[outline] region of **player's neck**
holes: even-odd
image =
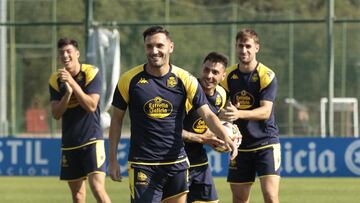
[[[239,63],[239,68],[241,72],[245,73],[249,73],[255,70],[258,64],[258,61],[256,60],[254,60],[249,63],[243,64],[245,63]]]
[[[210,88],[210,89],[203,88],[204,93],[208,96],[213,96],[215,92],[215,88],[213,89]]]
[[[70,73],[72,77],[76,76],[80,71],[81,69],[81,65],[78,61],[72,68],[68,69],[67,69]]]
[[[169,72],[170,66],[169,64],[164,64],[163,66],[159,67],[154,67],[147,65],[146,68],[146,72],[151,75],[158,77],[164,76],[165,75]]]

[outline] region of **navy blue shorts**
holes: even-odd
[[[161,165],[145,165],[133,163],[128,163],[128,167],[130,189],[131,201],[133,203],[156,202],[160,202],[165,200],[188,192],[188,169],[189,165],[187,160],[182,162],[173,164]]]
[[[81,179],[86,179],[88,174],[95,173],[105,173],[106,169],[105,159],[106,159],[105,153],[104,142],[103,140],[100,140],[95,143],[83,146],[83,147],[72,149],[66,150],[68,149],[62,149],[61,167],[60,178],[61,180],[65,180],[69,181]]]
[[[207,202],[218,201],[218,198],[215,186],[211,172],[211,170],[208,164],[194,167],[190,167],[189,172],[189,191],[187,199],[187,202]]]
[[[268,146],[257,149],[244,151],[240,150],[235,160],[229,162],[229,167],[227,181],[231,183],[251,183],[255,181],[256,174],[260,178],[263,176],[276,175],[280,176],[280,165],[281,161],[280,144],[276,144]]]

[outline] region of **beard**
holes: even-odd
[[[244,59],[245,58],[239,57],[239,60],[242,64],[247,65],[251,63],[252,59],[253,58],[248,58],[248,57]]]
[[[165,58],[164,58],[160,56],[149,56],[148,59],[148,64],[152,67],[156,68],[160,68],[166,64],[166,62]]]

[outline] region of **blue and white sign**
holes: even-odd
[[[0,175],[5,176],[12,176],[16,175],[21,176],[54,176],[59,174],[60,166],[60,149],[61,143],[60,139],[36,139],[0,138]]]
[[[285,177],[355,177],[360,176],[360,139],[350,138],[281,138],[282,158],[281,175]],[[0,175],[5,176],[58,176],[60,167],[60,151],[61,139],[0,138]],[[228,165],[228,154],[224,153],[219,153],[209,149],[208,154],[209,162],[214,176],[226,176]],[[117,157],[121,167],[123,176],[127,176],[127,155],[129,148],[129,139],[122,139],[118,147]],[[106,149],[108,144],[106,141]]]
[[[300,176],[333,177],[360,176],[360,139],[350,138],[289,138],[285,139],[281,139],[282,149],[282,168],[281,172],[282,176],[300,177]]]

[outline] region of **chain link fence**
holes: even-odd
[[[166,25],[175,44],[175,50],[171,59],[172,63],[184,68],[197,76],[204,56],[209,52],[216,51],[226,54],[232,63],[236,63],[235,48],[235,37],[238,30],[245,27],[253,28],[258,32],[261,45],[258,60],[274,70],[279,80],[278,96],[275,104],[277,121],[281,136],[320,136],[320,98],[328,96],[329,78],[327,26],[327,11],[328,1],[319,0],[289,1],[284,0],[262,1],[201,1],[155,0],[80,1],[64,0],[6,0],[6,22],[0,22],[0,29],[6,30],[6,58],[6,98],[7,103],[6,114],[8,125],[8,136],[42,136],[47,137],[60,136],[60,123],[52,119],[49,109],[48,79],[52,71],[58,69],[56,43],[57,39],[64,36],[77,39],[81,48],[81,60],[86,63],[86,24],[90,22],[92,28],[107,28],[116,29],[120,32],[121,62],[121,73],[138,64],[146,62],[143,45],[142,32],[150,25],[158,24]],[[360,60],[358,56],[360,51],[360,11],[360,1],[335,2],[335,19],[333,32],[335,73],[334,90],[335,97],[345,97],[360,98]],[[336,113],[335,136],[351,136],[351,120],[347,119],[353,113],[349,111],[344,113]],[[125,128],[129,127],[128,119]]]

